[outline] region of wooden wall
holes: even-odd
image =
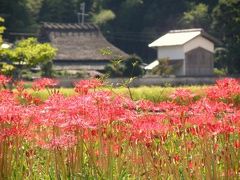
[[[192,50],[186,53],[185,58],[185,64],[186,76],[208,76],[213,74],[213,68],[214,54],[211,52],[204,49],[200,47],[197,48]]]

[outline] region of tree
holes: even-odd
[[[39,13],[39,21],[46,21],[68,23],[77,22],[77,11],[79,11],[79,6],[77,6],[77,2],[74,0],[43,0],[42,6]]]
[[[9,73],[13,73],[14,77],[16,78],[20,78],[22,70],[30,68],[40,64],[48,62],[52,60],[56,54],[56,49],[53,48],[50,44],[46,43],[41,44],[34,38],[27,38],[29,39],[19,41],[13,49],[7,49],[3,51],[0,55],[1,60],[8,65],[8,69],[11,65],[12,68],[10,68],[11,72],[7,71],[6,71],[3,67],[2,72]]]
[[[122,63],[122,60],[120,59],[115,59],[117,60],[112,60],[110,64],[108,64],[105,68],[105,72],[111,77],[119,77],[123,76],[123,73],[124,67]]]
[[[114,19],[115,18],[115,14],[110,10],[101,10],[98,14],[94,14],[92,18],[92,20],[95,24],[102,25],[103,25],[109,21]]]
[[[115,14],[112,10],[108,9],[106,5],[107,3],[107,1],[105,0],[92,0],[92,2],[88,2],[88,6],[90,6],[90,10],[89,14],[90,16],[90,20],[94,23],[99,25],[103,27],[106,23],[114,19],[115,19],[116,15]]]
[[[2,70],[3,74],[5,72],[11,71],[9,70],[12,70],[12,66],[8,65],[7,63],[1,62],[0,61],[0,65],[3,67]],[[2,50],[1,44],[2,46],[3,40],[2,35],[5,29],[5,27],[0,25],[0,56],[1,54],[4,50],[3,48]],[[0,18],[0,23],[3,23],[4,21],[4,20],[1,16]]]
[[[240,5],[239,0],[220,0],[218,5],[214,8],[212,16],[213,16],[213,27],[216,33],[215,35],[222,41],[224,45],[227,50],[227,53],[225,61],[227,62],[228,70],[229,73],[240,73],[240,53],[239,49],[240,45]]]
[[[3,26],[1,26],[1,23],[5,22],[3,21],[5,20],[1,17],[0,16],[0,49],[3,42],[2,35],[5,29],[5,27]]]
[[[185,28],[201,28],[208,29],[209,27],[210,21],[210,17],[208,13],[208,6],[206,4],[200,3],[201,4],[193,5],[192,5],[190,10],[186,12],[184,12],[182,18],[181,18],[179,23]]]
[[[228,50],[226,48],[222,48],[220,47],[215,49],[215,53],[214,66],[219,69],[222,69],[227,70],[228,66],[228,62],[227,64],[228,61],[226,60],[228,55]]]
[[[133,55],[124,60],[122,59],[112,60],[112,62],[106,66],[105,71],[112,77],[133,77],[140,76],[143,74],[143,70],[141,66],[142,62],[141,58],[135,55]]]
[[[211,1],[207,0],[185,0],[187,1],[187,5],[193,6],[191,5],[195,4],[199,4],[202,3],[207,5],[208,6],[210,11],[212,11],[213,8],[218,4],[219,0],[209,0]]]
[[[135,55],[134,55],[130,56],[130,57],[123,61],[123,76],[128,77],[132,77],[141,76],[143,74],[143,70],[141,66],[142,62],[141,58]]]
[[[0,3],[0,10],[2,17],[4,17],[6,21],[5,25],[7,29],[7,31],[14,32],[36,32],[38,26],[36,22],[36,18],[38,14],[38,9],[40,8],[42,0],[1,0]]]

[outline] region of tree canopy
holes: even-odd
[[[27,38],[29,39],[22,40],[16,43],[15,47],[13,48],[3,50],[0,54],[0,56],[2,67],[1,71],[5,74],[14,74],[15,78],[19,78],[21,75],[21,71],[26,68],[36,67],[34,66],[39,65],[48,62],[52,60],[56,54],[56,49],[51,46],[51,45],[47,43],[43,43],[43,44],[39,43],[36,38]]]
[[[1,46],[3,42],[2,35],[5,29],[5,27],[3,26],[1,26],[1,24],[0,25],[0,46]],[[0,17],[0,23],[4,23],[2,22],[4,22],[4,19]]]
[[[210,16],[208,12],[208,6],[205,4],[201,3],[196,5],[194,3],[193,7],[192,5],[189,11],[184,12],[182,18],[180,20],[180,24],[182,24],[182,26],[190,28],[201,28],[208,29],[208,28],[210,21]]]
[[[218,38],[222,40],[227,51],[227,55],[225,61],[227,61],[228,66],[228,70],[232,73],[240,73],[240,20],[240,1],[238,0],[220,0],[219,4],[214,8],[213,13],[213,27],[216,32],[215,33]]]

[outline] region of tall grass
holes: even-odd
[[[190,86],[174,87],[170,87],[150,86],[141,86],[143,87],[138,87],[130,88],[133,100],[143,100],[141,99],[149,100],[153,102],[160,102],[165,101],[170,99],[169,96],[172,93],[177,89],[179,88],[188,89],[197,94],[197,95],[204,96],[204,91],[208,86]],[[126,96],[130,96],[128,88],[124,87],[110,88],[101,88],[98,90],[110,90],[114,93],[117,94],[121,94]],[[37,92],[29,88],[29,92],[33,94],[35,96],[45,100],[49,97],[49,92],[46,90],[42,90],[44,91]],[[69,96],[76,95],[76,93],[73,88],[59,88],[58,91],[65,96]]]

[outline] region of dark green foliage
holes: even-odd
[[[105,70],[107,74],[108,74],[112,77],[135,77],[140,76],[143,74],[143,70],[141,66],[142,62],[141,58],[135,55],[133,55],[131,56],[125,60],[113,60],[110,64],[106,66]]]
[[[228,50],[225,48],[216,48],[215,51],[215,67],[224,69],[228,69],[228,63],[229,63],[227,59],[228,59]]]
[[[180,18],[180,23],[182,27],[187,28],[201,28],[208,29],[208,28],[210,21],[210,16],[208,10],[208,6],[205,4],[201,3],[196,5],[195,4],[191,6],[189,11],[185,12],[184,13],[181,19]]]
[[[139,56],[133,55],[131,56],[127,59],[124,61],[123,62],[123,67],[124,65],[123,71],[123,75],[127,77],[134,77],[141,76],[143,74],[143,70],[141,66],[142,62],[141,58],[137,57]]]
[[[167,59],[160,59],[158,60],[159,62],[158,66],[154,68],[152,72],[153,72],[153,74],[157,75],[166,76],[171,74],[173,70],[173,69],[169,64],[169,59],[165,58]]]
[[[36,21],[38,14],[39,9],[41,5],[41,0],[1,0],[0,3],[0,16],[2,16],[5,20],[5,25],[7,29],[8,32],[33,32],[37,30],[37,25]]]
[[[226,49],[226,58],[224,59],[227,63],[227,65],[229,73],[240,73],[240,50],[239,52],[240,44],[240,1],[238,0],[220,0],[218,4],[213,11],[213,26],[216,32],[216,36],[218,36],[223,42],[224,46]]]
[[[43,0],[42,6],[40,11],[39,14],[39,21],[61,22],[69,23],[78,21],[77,20],[77,16],[76,14],[78,9],[79,12],[79,7],[77,7],[77,4],[75,0]]]
[[[5,28],[6,27],[2,26],[2,24],[4,21],[4,20],[1,16],[0,18],[0,44],[1,46],[3,41],[2,36],[3,31],[4,33]]]
[[[0,53],[0,60],[6,64],[4,68],[4,63],[1,68],[1,72],[5,74],[13,74],[14,78],[18,79],[22,76],[21,75],[22,70],[31,68],[41,64],[51,62],[54,57],[56,54],[56,49],[51,46],[50,44],[46,43],[41,44],[34,38],[27,38],[29,39],[22,40],[16,43],[15,47],[14,48],[2,50]],[[50,72],[49,70],[50,66],[49,65],[48,70],[44,71],[46,72]]]
[[[53,75],[53,67],[52,69],[53,65],[53,62],[52,61],[48,61],[41,64],[42,76],[43,77],[52,77]]]
[[[105,72],[111,77],[121,77],[123,76],[123,72],[124,68],[122,62],[121,64],[122,60],[112,60],[112,62],[105,67]]]

